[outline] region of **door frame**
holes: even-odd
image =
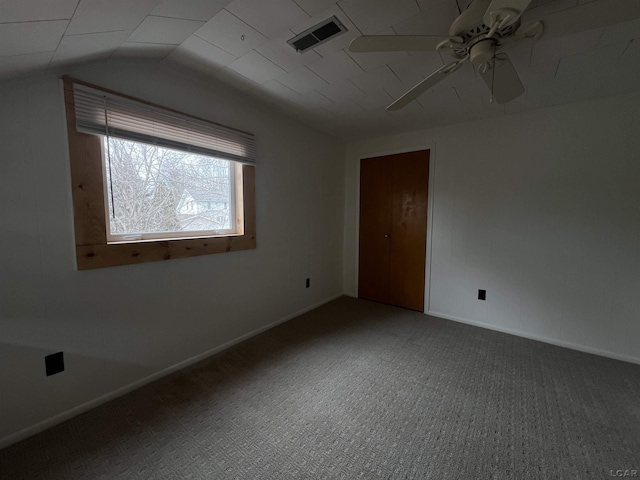
[[[355,201],[355,221],[356,229],[354,251],[355,253],[354,258],[355,286],[356,298],[358,289],[359,253],[359,245],[360,233],[359,229],[360,219],[360,170],[361,160],[367,158],[413,152],[423,150],[429,150],[429,176],[428,187],[427,228],[426,250],[425,259],[426,263],[425,274],[424,313],[428,313],[430,309],[431,268],[432,264],[431,260],[433,225],[434,191],[436,156],[436,147],[435,143],[426,143],[403,147],[384,149],[373,148],[359,151],[351,157],[357,162],[356,170]]]

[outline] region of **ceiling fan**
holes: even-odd
[[[472,63],[491,91],[492,99],[501,104],[507,103],[524,93],[525,89],[509,57],[503,50],[512,42],[527,39],[538,40],[544,33],[545,39],[606,26],[640,17],[640,0],[597,0],[564,10],[537,20],[522,22],[521,17],[532,0],[474,0],[452,23],[448,36],[428,35],[378,35],[356,37],[348,48],[353,52],[435,51],[447,51],[455,60],[435,71],[387,107],[391,111],[401,109],[458,69],[468,60]]]

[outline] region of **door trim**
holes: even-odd
[[[353,161],[357,162],[355,184],[355,221],[356,229],[353,248],[355,253],[353,267],[355,274],[355,295],[357,298],[358,285],[359,257],[359,242],[360,234],[359,230],[360,216],[360,161],[367,158],[413,152],[423,150],[430,150],[428,192],[427,227],[425,282],[424,303],[424,313],[430,312],[430,296],[432,259],[431,256],[432,246],[433,224],[434,192],[436,158],[436,147],[435,143],[428,143],[403,147],[384,149],[365,149],[350,156],[349,161]]]

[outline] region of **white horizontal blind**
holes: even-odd
[[[79,132],[117,137],[132,141],[156,145],[167,148],[215,157],[243,163],[255,164],[255,140],[253,135],[185,116],[166,110],[78,84],[74,84],[76,127]]]

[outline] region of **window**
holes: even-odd
[[[64,78],[73,193],[77,269],[87,269],[255,248],[254,144],[252,135],[205,121],[69,78]]]
[[[234,182],[236,163],[231,161],[117,138],[103,136],[103,150],[106,206],[107,226],[107,241],[111,242],[236,234]]]

